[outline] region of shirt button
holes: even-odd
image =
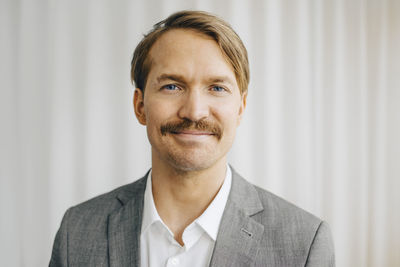
[[[179,265],[179,259],[175,257],[171,258],[171,264],[175,266],[178,265]]]

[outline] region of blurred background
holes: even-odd
[[[184,9],[197,9],[212,12],[227,20],[240,35],[248,49],[251,68],[251,79],[246,113],[229,157],[232,165],[248,180],[286,199],[326,220],[331,226],[335,244],[337,266],[400,266],[400,0],[277,0],[253,1],[180,0],[114,1],[50,0],[46,1],[0,0],[0,256],[3,266],[46,266],[49,262],[52,244],[63,214],[68,207],[142,177],[150,167],[150,149],[145,130],[135,119],[132,107],[133,88],[129,76],[131,55],[141,38],[153,25],[173,12]]]

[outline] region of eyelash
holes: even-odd
[[[161,90],[162,89],[164,89],[168,91],[174,91],[175,89],[179,89],[179,87],[177,85],[173,84],[169,84],[162,86]],[[172,86],[176,87],[173,89],[169,89],[167,88]]]
[[[178,90],[181,88],[175,84],[168,84],[163,86],[162,85],[161,90],[172,91]],[[212,85],[210,88],[211,91],[216,92],[228,92],[228,88],[227,90],[225,87],[217,85]],[[212,90],[215,88],[219,88],[221,90]],[[174,89],[169,89],[167,88],[172,87],[173,85]]]
[[[219,91],[213,90],[216,92],[220,92],[227,91],[227,89],[221,86],[215,85],[214,84],[211,88],[211,89],[215,88],[219,88],[223,90]]]

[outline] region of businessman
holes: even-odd
[[[241,266],[334,266],[334,254],[331,236],[327,224],[316,217],[270,193],[247,182],[227,162],[227,154],[233,143],[236,131],[245,109],[249,79],[249,69],[247,51],[239,37],[226,22],[209,13],[196,11],[181,11],[156,24],[135,49],[131,66],[131,78],[135,85],[133,100],[134,111],[140,124],[146,126],[148,138],[151,144],[152,168],[143,178],[71,208],[65,214],[54,242],[50,266]]]

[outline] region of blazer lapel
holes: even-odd
[[[116,266],[140,266],[140,237],[143,208],[143,201],[147,175],[145,177],[134,183],[128,189],[121,192],[117,197],[123,206],[118,210],[117,210],[109,216],[108,232],[109,254],[109,264],[111,267]]]
[[[258,252],[258,245],[264,231],[264,226],[250,217],[264,209],[259,199],[256,189],[237,174],[232,168],[233,177],[231,190],[220,225],[218,234],[210,264],[210,266],[248,266],[252,264]]]

